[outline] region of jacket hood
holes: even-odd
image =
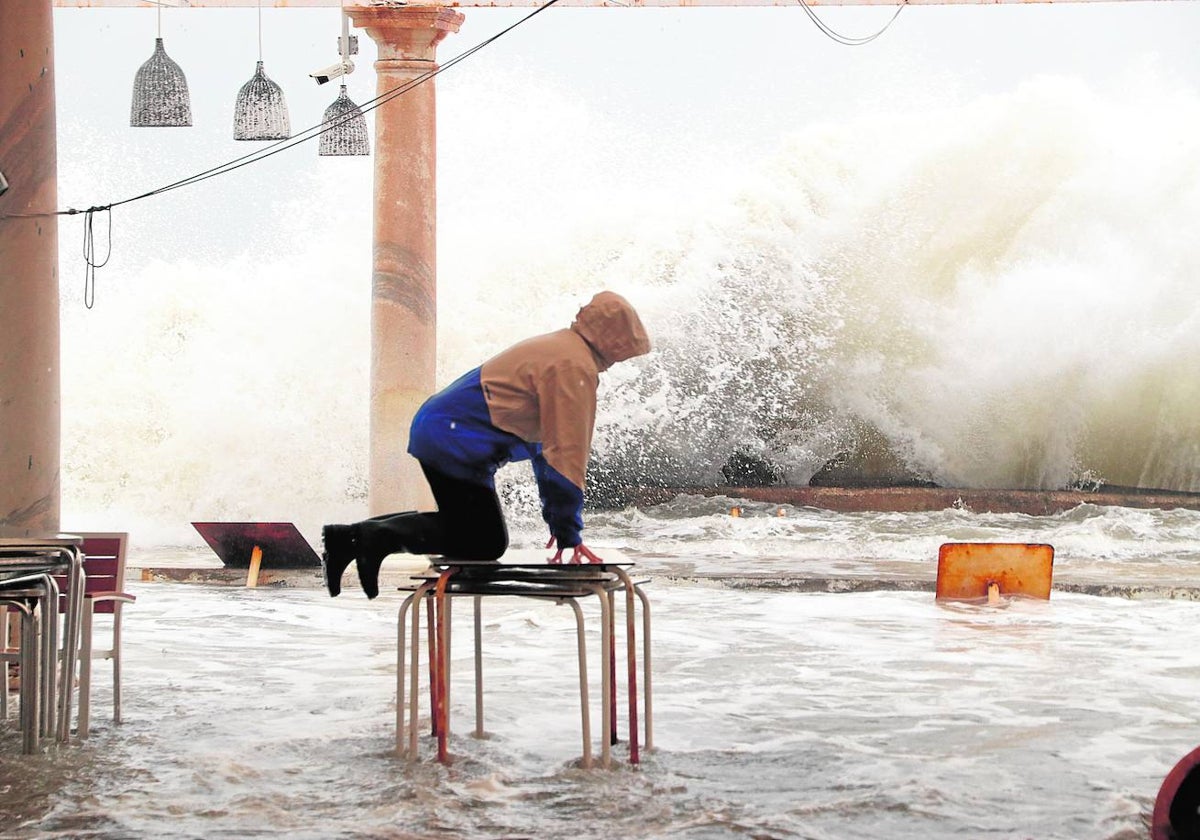
[[[616,293],[605,291],[595,294],[591,301],[580,309],[570,328],[584,338],[602,360],[605,368],[615,363],[646,354],[651,348],[648,335],[636,311],[626,299]]]

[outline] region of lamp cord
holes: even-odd
[[[909,0],[903,0],[897,7],[895,12],[883,27],[870,36],[856,37],[844,36],[832,29],[819,18],[806,0],[797,0],[809,18],[823,34],[838,43],[847,46],[860,46],[870,43],[882,35],[892,24],[907,5]]]

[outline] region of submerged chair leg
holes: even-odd
[[[621,567],[613,566],[614,570],[625,589],[626,613],[628,684],[630,762],[635,765],[640,762],[639,749],[637,675],[635,619],[635,604],[634,585],[628,574]]]
[[[49,586],[39,581],[20,594],[6,593],[5,606],[15,610],[19,616],[18,645],[19,688],[18,692],[19,712],[18,719],[22,734],[22,754],[35,754],[39,752],[44,721],[42,715],[46,705],[44,671],[46,658],[43,610]],[[5,662],[3,672],[5,680],[4,691],[7,695],[8,666]]]
[[[9,684],[10,670],[9,663],[6,658],[1,664],[0,675],[4,681],[0,687],[0,720],[7,720],[9,713]],[[0,648],[9,648],[10,642],[10,634],[8,607],[0,604]]]
[[[611,615],[611,607],[607,592],[601,584],[587,584],[585,588],[597,595],[601,606],[601,679],[602,711],[601,766],[607,770],[611,765],[612,719],[613,706],[612,697],[612,669],[610,665],[612,646],[612,638],[609,631]]]
[[[395,741],[397,755],[404,755],[404,722],[405,700],[406,631],[405,622],[408,611],[414,602],[415,594],[411,594],[404,600],[398,612],[397,631],[397,647],[396,726]]]
[[[437,685],[433,677],[437,670],[436,655],[437,657],[435,625],[435,601],[431,598],[426,596],[426,630],[428,661],[430,705],[431,713],[430,717],[431,735],[436,737],[437,733],[438,718],[435,712],[437,705]]]
[[[608,613],[605,625],[609,641],[609,649],[607,657],[608,668],[610,673],[610,743],[615,746],[619,741],[619,732],[617,706],[616,652],[615,641],[615,611],[614,600],[610,592],[606,592],[605,596],[608,606]]]
[[[90,725],[90,704],[92,657],[92,636],[94,612],[90,598],[84,609],[80,652],[77,733],[81,739],[89,737]],[[115,669],[117,660],[113,659]],[[116,696],[113,704],[117,702]]]
[[[114,607],[112,660],[113,676],[113,719],[115,724],[122,724],[122,719],[121,693],[122,689],[121,677],[122,673],[121,640],[121,605],[119,601]]]
[[[57,714],[69,715],[70,707],[66,692],[68,681],[73,682],[73,674],[67,674],[67,661],[72,658],[66,649],[63,653],[63,674],[61,679],[56,681],[56,667],[58,663],[58,614],[59,592],[57,583],[51,575],[45,575],[45,591],[39,602],[42,650],[41,672],[42,694],[41,728],[44,736],[48,738],[58,737],[59,741],[66,742],[67,738],[58,726]],[[61,691],[65,704],[61,708],[55,704]]]
[[[42,685],[40,670],[42,655],[39,645],[38,623],[41,615],[32,602],[13,602],[9,604],[20,612],[20,675],[19,700],[20,706],[19,719],[22,730],[22,753],[34,754],[39,751],[42,699],[40,690]]]
[[[27,621],[23,622],[22,633],[22,649],[29,652],[22,665],[21,706],[24,725],[23,751],[28,755],[39,751],[40,722],[40,699],[38,695],[38,687],[41,682],[41,658],[38,650],[39,632],[38,624],[45,619],[31,608]]]
[[[420,692],[421,612],[420,607],[421,599],[428,600],[428,595],[433,587],[433,583],[422,583],[413,595],[413,615],[412,638],[409,642],[412,646],[413,672],[409,674],[408,711],[408,761],[415,761],[418,756],[416,749],[416,719],[418,715]],[[430,633],[429,647],[433,647],[433,635]],[[431,667],[430,675],[432,679],[433,672]]]
[[[68,620],[65,627],[64,650],[61,672],[61,684],[58,694],[59,704],[56,723],[59,742],[69,743],[74,677],[79,658],[80,636],[82,626],[85,582],[86,578],[83,566],[83,555],[78,547],[72,546],[65,549],[70,561],[70,570],[68,577],[67,610],[72,620]],[[58,600],[56,595],[54,607],[57,611]]]
[[[644,591],[635,585],[634,590],[642,604],[643,614],[643,683],[645,730],[645,748],[648,752],[653,750],[652,703],[651,634],[651,610],[649,600]]]
[[[451,680],[451,667],[450,652],[452,648],[452,631],[453,599],[451,595],[446,594],[443,599],[442,608],[444,612],[444,638],[439,641],[439,645],[444,645],[444,653],[441,660],[443,672],[442,683],[442,692],[443,720],[445,724],[445,729],[448,735],[448,726],[450,702]]]
[[[590,725],[590,707],[587,666],[586,644],[583,612],[575,598],[566,599],[572,608],[576,618],[577,628],[577,640],[579,668],[582,736],[583,744],[582,767],[591,770],[592,760]]]
[[[448,743],[448,693],[449,689],[448,682],[449,640],[447,598],[446,590],[451,576],[458,570],[451,566],[440,575],[435,591],[437,643],[436,669],[433,676],[437,685],[435,711],[439,762],[445,764],[449,763]]]
[[[473,597],[474,637],[474,647],[476,726],[474,734],[476,738],[484,739],[485,733],[483,718],[483,679],[482,656],[482,626],[481,607],[482,597],[477,595]]]

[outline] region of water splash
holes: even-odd
[[[1059,488],[1083,481],[1184,490],[1200,489],[1200,387],[1188,373],[1200,360],[1200,308],[1187,292],[1200,264],[1185,232],[1200,215],[1195,141],[1200,101],[1168,92],[1143,104],[1099,95],[1079,82],[1045,79],[960,107],[908,115],[880,114],[805,131],[751,184],[720,206],[683,223],[673,243],[637,242],[601,277],[639,279],[659,353],[635,364],[639,375],[618,374],[607,392],[600,451],[617,472],[667,483],[717,483],[729,453],[746,448],[779,465],[790,483],[806,483],[830,458],[883,443],[889,463],[900,462],[911,476],[948,486]]]

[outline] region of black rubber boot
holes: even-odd
[[[356,542],[357,572],[362,589],[369,599],[374,599],[379,595],[378,580],[382,563],[385,557],[392,553],[403,552],[405,547],[399,545],[389,548],[383,548],[373,545],[369,535],[359,533]]]
[[[356,527],[348,525],[328,525],[323,527],[322,534],[323,547],[322,562],[325,585],[331,597],[339,596],[341,589],[341,578],[348,565],[356,559],[358,543]]]

